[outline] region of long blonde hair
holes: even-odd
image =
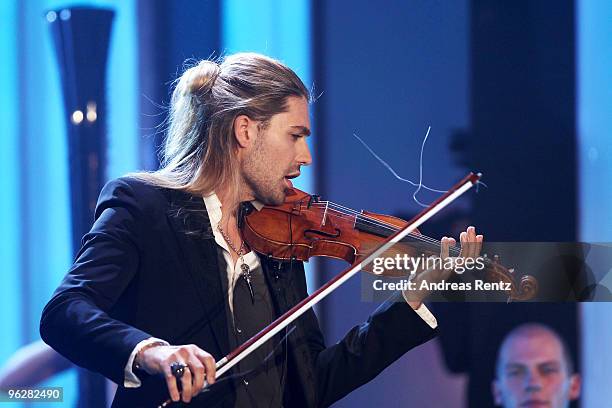
[[[169,113],[167,133],[161,154],[161,166],[157,171],[132,173],[131,176],[161,187],[184,190],[196,195],[206,195],[222,187],[227,188],[236,203],[239,196],[239,165],[236,154],[237,142],[233,133],[234,119],[240,115],[245,115],[254,120],[262,122],[262,127],[266,126],[272,116],[287,110],[287,98],[293,96],[303,97],[310,101],[310,93],[296,74],[282,63],[266,56],[254,53],[239,53],[225,57],[221,62],[202,60],[185,71],[177,81],[172,95]]]

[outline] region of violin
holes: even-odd
[[[329,201],[322,201],[318,195],[311,195],[296,188],[290,188],[283,205],[275,206],[265,206],[258,211],[248,208],[239,217],[239,226],[243,238],[251,249],[264,256],[281,261],[306,261],[315,256],[329,257],[343,260],[352,265],[359,263],[390,236],[407,225],[407,221],[393,216],[364,211],[356,211]],[[488,258],[485,254],[483,258],[484,268],[480,270],[474,269],[475,276],[489,282],[500,282],[509,283],[510,291],[507,301],[524,301],[533,298],[537,292],[537,281],[531,276],[527,275],[517,278],[513,269],[508,269],[499,262],[499,257]],[[441,242],[415,231],[404,237],[395,249],[410,257],[428,256],[440,256]],[[406,276],[406,271],[386,270],[379,275],[394,277]],[[460,256],[460,247],[451,247],[449,256]]]

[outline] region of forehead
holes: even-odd
[[[563,363],[563,350],[560,341],[554,336],[545,332],[527,335],[519,335],[512,338],[505,344],[502,354],[502,364],[516,363],[527,364],[536,364],[554,361]]]
[[[305,98],[292,96],[292,97],[287,98],[287,111],[276,114],[272,117],[270,122],[271,126],[287,128],[290,127],[304,127],[310,129],[309,110],[308,102]]]

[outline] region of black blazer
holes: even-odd
[[[44,341],[76,364],[104,375],[119,385],[114,406],[155,406],[168,397],[164,380],[159,376],[140,375],[144,385],[135,389],[123,389],[124,368],[133,349],[139,342],[152,336],[165,340],[172,344],[196,344],[219,360],[230,352],[228,342],[227,299],[221,280],[226,276],[219,266],[217,248],[202,198],[180,191],[155,187],[131,178],[122,178],[109,182],[101,192],[95,213],[95,221],[90,232],[84,236],[82,246],[72,267],[42,313],[40,332]],[[311,407],[328,406],[370,380],[410,349],[432,338],[436,334],[402,299],[396,298],[383,303],[364,324],[355,327],[337,344],[326,347],[315,314],[311,310],[298,319],[288,341],[289,370],[285,396],[285,405]],[[278,311],[282,313],[308,295],[302,263],[278,264],[262,257],[262,266]],[[228,381],[219,381],[218,387],[195,398],[189,406],[233,406],[232,389]]]

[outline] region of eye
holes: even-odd
[[[292,134],[292,137],[296,140],[303,137],[303,135],[299,134]]]
[[[506,376],[511,377],[516,377],[520,376],[524,374],[524,370],[520,367],[514,367],[506,369]]]
[[[557,367],[545,367],[542,369],[542,373],[546,375],[548,375],[556,373],[559,371]]]

